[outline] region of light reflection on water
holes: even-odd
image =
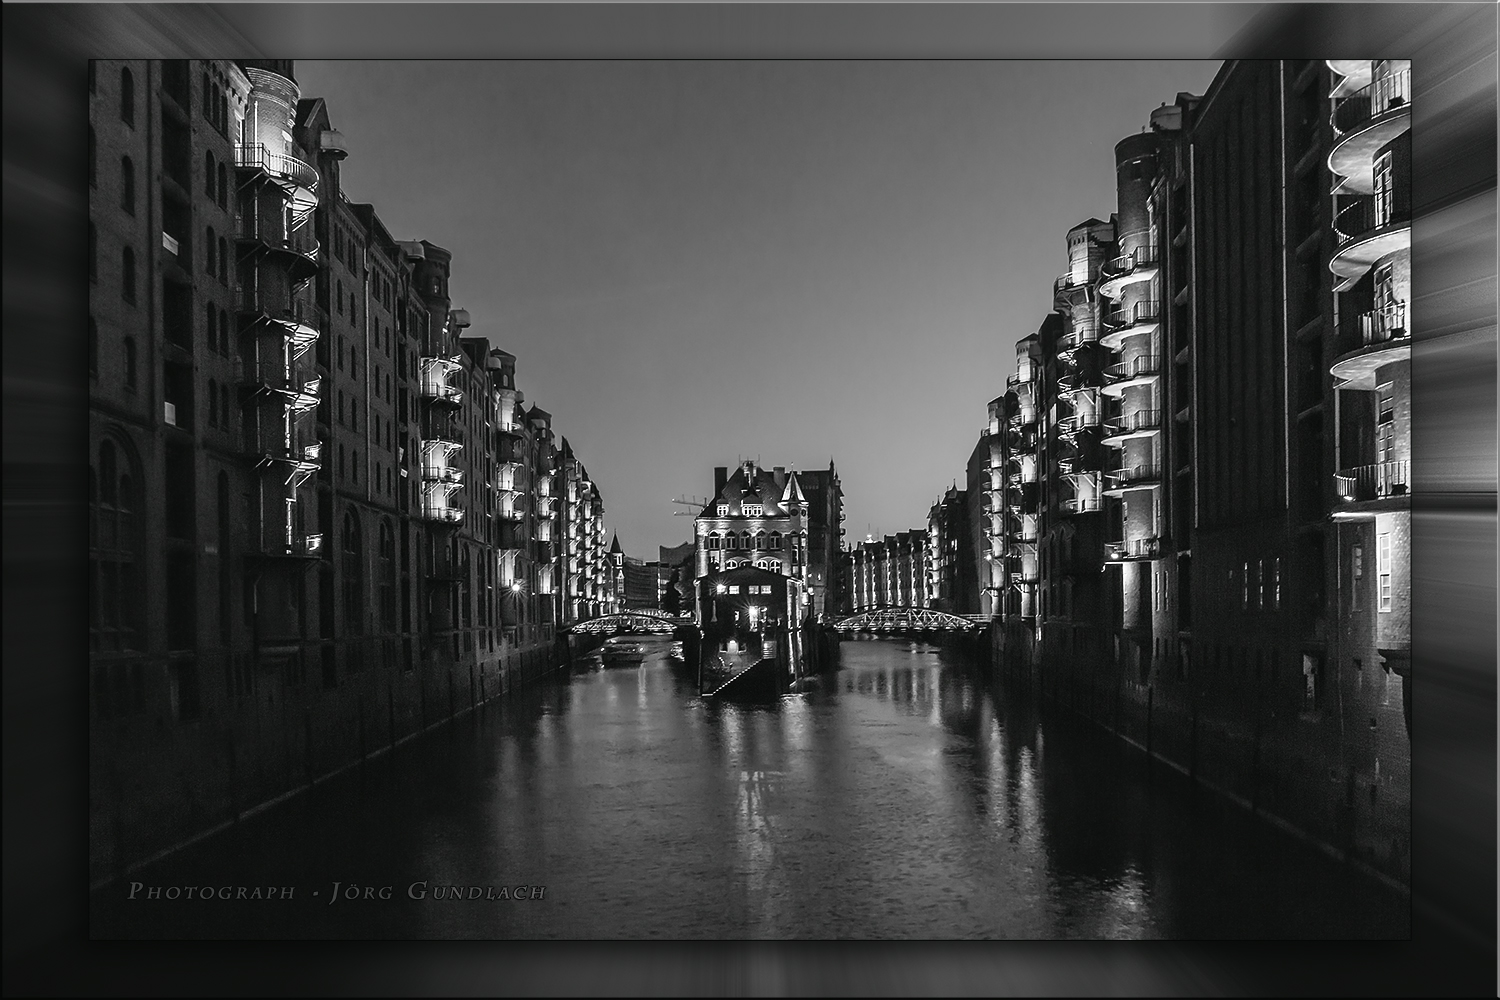
[[[638,666],[584,671],[564,683],[521,692],[367,768],[365,776],[334,782],[153,867],[148,880],[164,884],[204,881],[315,886],[336,880],[398,887],[388,904],[331,907],[300,900],[275,914],[242,908],[123,910],[109,898],[97,897],[98,931],[143,936],[633,937],[1097,938],[1405,935],[1405,905],[1349,878],[1330,860],[1238,814],[1204,806],[1170,776],[1154,775],[1112,740],[1066,716],[1046,715],[984,687],[955,653],[915,643],[859,641],[843,644],[843,670],[822,690],[789,697],[773,708],[704,703],[685,674],[658,657]],[[465,885],[546,884],[543,902],[411,902],[403,888],[414,879]],[[1054,738],[1044,759],[1043,729]]]

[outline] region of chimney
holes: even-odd
[[[714,493],[712,499],[717,499],[722,492],[726,484],[728,475],[727,467],[715,467],[714,474]]]

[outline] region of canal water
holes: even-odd
[[[1315,849],[1203,793],[1081,720],[990,689],[959,653],[910,640],[845,642],[842,667],[824,688],[759,708],[706,702],[664,646],[639,666],[584,665],[573,676],[517,693],[95,892],[90,913],[95,937],[324,938],[1158,938],[1407,937],[1410,917],[1406,901]]]

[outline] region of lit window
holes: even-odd
[[[763,504],[747,504],[742,504],[742,515],[748,517],[758,517],[763,516]]]
[[[718,517],[724,517],[728,515],[729,508],[727,504],[718,504],[716,512]]]
[[[1351,610],[1358,611],[1361,605],[1361,586],[1363,574],[1363,549],[1361,545],[1353,545],[1351,551]]]
[[[740,585],[728,585],[728,593],[738,595],[740,592]]]
[[[1391,612],[1393,607],[1393,599],[1390,532],[1382,532],[1377,537],[1378,608],[1380,612]]]
[[[1374,218],[1376,227],[1382,227],[1390,222],[1394,213],[1394,191],[1393,156],[1388,151],[1375,160],[1373,172]]]
[[[1242,609],[1248,610],[1249,606],[1250,590],[1250,565],[1248,561],[1243,564],[1242,571]]]

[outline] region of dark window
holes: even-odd
[[[343,607],[346,631],[352,634],[360,634],[363,630],[363,551],[359,525],[353,514],[349,512],[345,519],[342,541]]]
[[[215,162],[212,152],[205,151],[205,177],[204,186],[205,192],[211,200],[215,198],[216,190],[216,179]]]
[[[121,198],[121,208],[129,214],[134,215],[135,211],[135,174],[132,160],[127,156],[121,159],[121,177],[122,181]]]
[[[206,341],[209,350],[216,350],[218,345],[217,318],[217,311],[212,303],[207,303],[206,308]]]
[[[220,397],[221,411],[220,420],[222,428],[227,432],[231,430],[230,419],[230,395],[227,385]]]
[[[135,100],[133,76],[128,68],[122,68],[120,80],[120,115],[123,122],[133,127],[135,120]]]
[[[220,354],[229,355],[229,318],[226,310],[220,308],[219,341]]]
[[[215,230],[210,225],[207,229],[207,238],[205,242],[206,266],[206,273],[212,277],[217,273],[217,262],[216,258],[217,246]]]
[[[97,469],[90,469],[90,637],[92,650],[113,651],[138,648],[136,610],[136,566],[138,545],[133,516],[137,509],[130,463],[120,461],[114,443],[105,440],[100,446]]]
[[[133,390],[137,387],[137,354],[134,338],[126,337],[124,344],[126,366],[125,383],[126,388]]]
[[[220,282],[227,286],[229,281],[228,269],[229,257],[227,240],[223,237],[219,237],[219,271],[218,275]]]
[[[220,162],[217,167],[217,203],[221,209],[227,209],[227,194],[228,190],[226,165]]]
[[[132,248],[124,247],[122,254],[122,295],[125,300],[131,303],[136,303],[136,266],[135,255]]]

